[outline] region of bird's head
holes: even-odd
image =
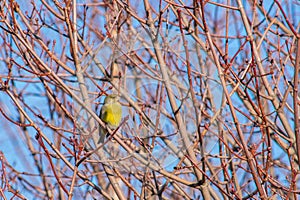
[[[119,101],[119,96],[116,94],[111,94],[107,96],[104,101],[104,104],[108,104],[113,103]]]

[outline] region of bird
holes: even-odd
[[[100,118],[109,128],[113,130],[117,128],[120,124],[122,117],[122,107],[119,101],[119,96],[116,94],[111,94],[105,97],[104,103],[100,111]],[[103,143],[106,135],[107,134],[107,130],[106,130],[102,127],[100,127],[100,137],[99,142]]]

